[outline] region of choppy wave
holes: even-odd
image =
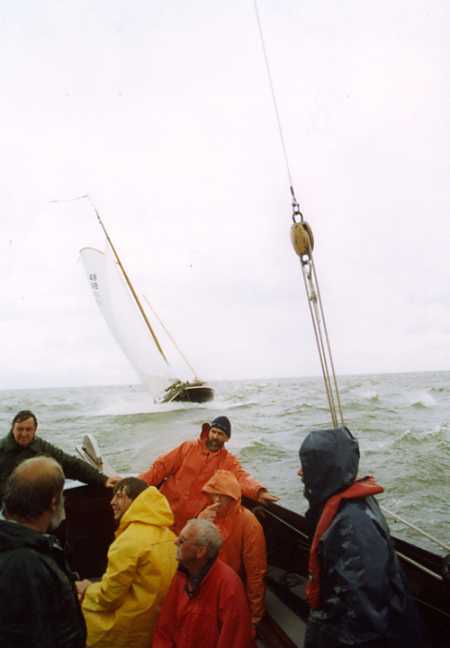
[[[435,406],[437,402],[435,397],[430,394],[428,390],[418,393],[408,394],[407,399],[409,403],[410,407],[423,408],[430,408]]]
[[[370,401],[374,402],[380,400],[380,396],[376,389],[361,389],[359,390],[351,390],[347,397],[348,401],[352,403],[357,404],[362,401],[364,404],[364,401]]]
[[[442,424],[426,429],[406,429],[395,437],[383,445],[385,450],[390,447],[397,449],[400,453],[404,453],[403,457],[407,460],[411,457],[420,461],[425,456],[429,458],[438,453],[440,449],[450,443],[450,437],[447,424]]]
[[[314,405],[311,403],[303,402],[291,408],[288,408],[279,414],[284,417],[289,417],[310,410],[314,409]],[[321,409],[325,409],[323,406]]]
[[[257,401],[253,400],[249,400],[241,402],[234,402],[220,401],[216,400],[208,403],[208,409],[213,410],[225,410],[242,409],[254,407],[257,405]]]

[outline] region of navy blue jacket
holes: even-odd
[[[320,608],[311,611],[306,634],[304,648],[417,648],[424,648],[423,626],[419,618],[402,570],[392,544],[387,523],[374,497],[343,501],[331,524],[320,539],[318,552],[320,567]],[[333,495],[348,488],[356,479],[359,462],[359,448],[356,440],[345,427],[335,430],[321,430],[310,433],[305,439],[300,449],[300,458],[303,470],[304,493],[311,505],[306,516],[312,536],[327,500]]]

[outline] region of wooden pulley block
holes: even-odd
[[[314,238],[309,224],[305,222],[296,222],[291,227],[291,240],[295,251],[298,256],[308,255],[314,249]]]

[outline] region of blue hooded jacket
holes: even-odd
[[[304,648],[376,647],[391,648],[424,648],[423,628],[391,541],[389,529],[377,503],[373,496],[360,499],[343,500],[339,509],[331,524],[322,536],[319,543],[320,581],[320,607],[310,613]],[[359,463],[359,448],[356,440],[347,428],[310,432],[302,443],[299,453],[303,471],[304,493],[311,506],[306,515],[312,537],[328,498],[351,486],[356,479]]]

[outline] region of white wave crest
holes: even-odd
[[[418,392],[413,392],[407,395],[407,400],[408,404],[412,407],[418,407],[431,408],[436,406],[437,402],[435,398],[426,390]]]

